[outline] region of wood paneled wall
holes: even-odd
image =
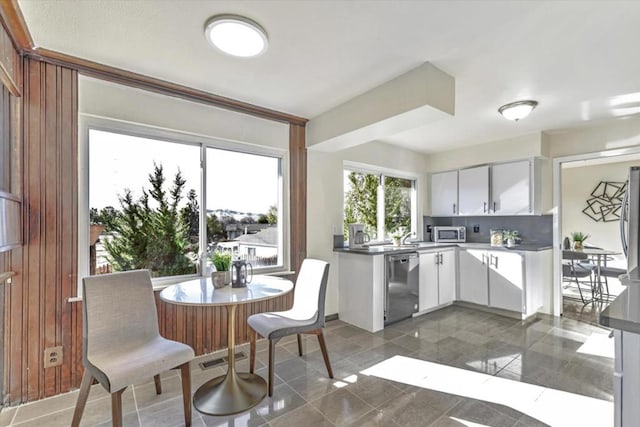
[[[23,65],[24,74],[23,99],[23,247],[12,252],[12,270],[17,273],[6,293],[8,348],[6,377],[8,384],[6,391],[11,402],[33,400],[53,395],[71,389],[74,355],[80,346],[73,330],[79,319],[66,299],[76,294],[77,272],[77,71],[26,59]],[[63,364],[59,367],[43,369],[44,348],[63,345]]]

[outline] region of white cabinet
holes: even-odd
[[[487,257],[485,250],[461,249],[459,252],[459,290],[458,299],[462,301],[470,302],[481,305],[488,305],[489,300],[488,293],[488,276],[486,259]]]
[[[459,180],[459,215],[483,215],[489,213],[489,166],[481,166],[472,168],[459,170],[458,174]]]
[[[431,175],[431,203],[433,216],[474,215],[522,215],[541,214],[550,207],[550,182],[543,182],[543,170],[548,175],[549,162],[539,158],[492,164],[453,171],[438,173]],[[542,192],[543,185],[549,190]]]
[[[456,278],[457,265],[456,264],[456,250],[452,248],[447,250],[420,253],[420,272],[419,311],[424,311],[439,306],[445,305],[451,303],[455,300]]]
[[[528,214],[533,213],[532,198],[531,172],[532,166],[532,161],[526,160],[521,161],[492,165],[491,186],[492,202],[491,209],[493,213],[509,215]]]
[[[385,255],[365,255],[346,253],[340,253],[338,262],[339,270],[339,316],[341,320],[370,332],[376,332],[384,329],[384,301]]]
[[[513,252],[499,251],[491,251],[488,253],[489,259],[489,276],[488,280],[489,288],[489,306],[519,312],[523,312],[524,279],[523,258],[521,254]]]
[[[437,173],[431,175],[431,212],[433,216],[449,216],[458,214],[458,171],[448,171],[450,172]]]
[[[459,249],[459,300],[519,313],[525,318],[535,314],[539,309],[548,312],[551,308],[545,304],[545,296],[551,295],[552,273],[551,250],[519,252],[507,250]]]

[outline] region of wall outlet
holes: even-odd
[[[480,231],[480,225],[473,225],[473,232],[475,233],[479,233]]]
[[[62,365],[63,350],[62,346],[53,347],[45,348],[44,355],[44,368],[54,367]]]

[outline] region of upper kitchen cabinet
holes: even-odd
[[[498,164],[492,165],[492,179],[491,184],[492,204],[491,208],[493,213],[497,214],[510,215],[529,214],[533,213],[533,208],[532,197],[533,189],[531,184],[532,172],[532,161],[527,160],[508,163]]]
[[[431,175],[431,211],[433,216],[449,216],[458,214],[458,171],[451,171],[447,172],[437,173]]]
[[[477,215],[538,215],[543,213],[544,209],[542,197],[542,168],[546,164],[544,159],[531,159],[480,166],[440,173],[432,174],[432,192],[431,196],[432,216]],[[445,183],[453,181],[453,177],[457,178],[457,194],[451,194],[453,185],[446,186]],[[455,205],[456,196],[459,204],[456,210]]]
[[[459,215],[483,215],[489,213],[489,166],[480,166],[477,167],[459,170]]]

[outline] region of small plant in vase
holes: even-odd
[[[400,227],[390,234],[392,235],[391,236],[394,246],[400,246],[402,238],[405,234],[404,227]]]
[[[230,272],[232,257],[231,252],[216,250],[211,254],[211,260],[215,270],[211,274],[213,284],[214,288],[221,288],[231,283],[231,270]]]
[[[518,240],[519,238],[519,232],[516,230],[505,230],[503,233],[503,237],[506,241],[507,242],[507,246],[512,247],[510,246],[515,246],[517,238]]]
[[[571,238],[574,243],[573,244],[574,250],[582,250],[583,248],[584,241],[590,237],[590,235],[585,233],[579,232],[572,232],[571,234]]]

